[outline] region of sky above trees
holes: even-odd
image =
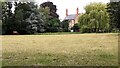
[[[57,13],[59,14],[61,20],[63,20],[65,17],[66,7],[68,10],[68,14],[75,14],[76,12],[76,8],[78,7],[79,8],[79,12],[82,13],[84,13],[85,12],[84,7],[88,4],[92,2],[100,2],[107,3],[111,1],[109,0],[50,0],[52,2],[56,5],[57,5],[57,9],[58,9]],[[40,4],[44,2],[49,1],[47,0],[34,0],[39,4]]]

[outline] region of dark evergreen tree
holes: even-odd
[[[58,32],[60,29],[60,20],[56,18],[52,19],[49,21],[48,33],[49,32]]]
[[[68,31],[69,25],[69,20],[63,20],[61,23],[61,28],[63,32],[68,32],[69,30]]]
[[[11,9],[12,9],[12,2],[2,2],[2,34],[12,34],[12,32],[14,29],[14,16]]]
[[[2,2],[0,2],[0,36],[2,33],[2,8],[1,5],[2,7]]]
[[[49,7],[50,11],[50,19],[53,18],[59,18],[59,15],[55,12],[57,12],[56,4],[55,6],[52,2],[45,2],[41,4],[40,7],[43,8]]]
[[[46,32],[55,32],[59,31],[60,27],[60,23],[59,16],[56,12],[57,12],[56,4],[55,6],[52,2],[45,2],[40,5],[40,9],[44,9],[48,8],[49,9],[48,13],[44,12],[43,12],[46,17],[46,25],[45,23]],[[47,15],[46,16],[46,14],[47,14]]]
[[[108,8],[107,6],[107,11],[109,12],[110,20],[110,27],[111,29],[109,30],[116,30],[114,31],[119,30],[120,32],[120,1],[118,2],[111,2],[107,4]]]

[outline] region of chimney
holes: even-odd
[[[66,16],[68,16],[68,9],[66,9]]]
[[[76,12],[76,16],[80,15],[79,14],[79,8],[77,6]]]

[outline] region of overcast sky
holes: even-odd
[[[66,11],[66,8],[68,8],[68,14],[75,14],[76,12],[76,8],[78,7],[79,8],[79,12],[82,13],[86,12],[84,10],[84,6],[92,2],[100,2],[107,3],[111,0],[51,0],[49,1],[53,2],[53,4],[57,5],[57,10],[58,8],[57,13],[59,14],[60,18],[60,19],[64,19],[66,14],[65,15]],[[48,0],[34,0],[39,4],[40,4],[47,1]]]

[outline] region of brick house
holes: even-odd
[[[72,27],[77,23],[78,23],[78,19],[80,14],[79,11],[78,7],[76,10],[76,14],[68,14],[68,9],[66,9],[66,18],[65,16],[64,20],[69,20],[70,21],[69,24],[69,28],[67,29],[71,30]]]

